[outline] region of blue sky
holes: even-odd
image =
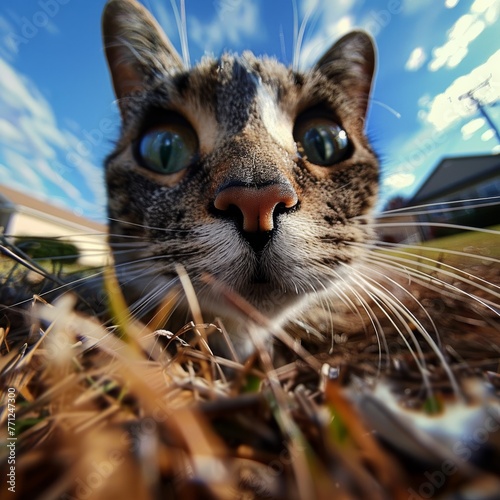
[[[299,33],[303,33],[301,47],[297,51],[292,0],[186,0],[187,36],[192,65],[206,53],[218,55],[225,50],[239,52],[248,49],[255,53],[271,55],[290,65],[297,56],[301,68],[307,68],[341,35],[354,28],[363,28],[373,35],[378,47],[378,70],[367,125],[368,133],[381,160],[383,173],[381,202],[395,195],[411,196],[443,156],[500,152],[500,146],[494,133],[470,100],[458,97],[485,81],[489,82],[474,94],[499,129],[500,122],[500,87],[500,2],[496,0],[337,0],[296,0]],[[100,18],[105,0],[3,0],[0,9],[0,182],[96,220],[105,220],[105,194],[102,163],[117,135],[119,115],[114,100],[101,45]],[[174,11],[171,0],[144,0],[179,51],[181,47]]]

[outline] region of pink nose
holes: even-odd
[[[280,184],[272,184],[262,187],[231,186],[221,191],[216,197],[214,204],[215,208],[219,210],[225,211],[231,206],[237,207],[243,215],[243,230],[246,232],[271,231],[273,228],[273,215],[275,210],[278,205],[288,208],[294,207],[298,201],[297,195],[291,186]]]

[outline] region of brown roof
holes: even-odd
[[[72,212],[55,206],[51,204],[0,184],[0,194],[13,204],[17,206],[26,207],[31,210],[42,213],[50,217],[64,221],[72,225],[76,225],[91,229],[97,232],[102,233],[107,231],[106,225],[77,215]]]
[[[500,171],[500,155],[484,155],[444,158],[433,171],[420,187],[408,204],[409,206],[422,203],[424,201],[441,196],[465,186],[467,186],[493,175],[498,175]]]

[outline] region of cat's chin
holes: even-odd
[[[200,296],[200,303],[203,309],[207,311],[211,316],[223,318],[231,318],[232,321],[239,321],[244,322],[255,313],[265,317],[272,322],[279,321],[285,312],[303,302],[306,298],[303,294],[299,294],[295,292],[284,292],[283,290],[274,288],[268,284],[262,283],[253,283],[246,286],[244,290],[236,291],[226,288],[222,293],[219,291],[207,293],[205,297]]]

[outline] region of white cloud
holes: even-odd
[[[27,111],[31,115],[41,120],[51,119],[47,102],[43,98],[30,84],[28,80],[16,72],[14,68],[4,60],[0,59],[0,88],[3,101],[9,102],[9,108]]]
[[[464,140],[466,140],[471,137],[476,132],[481,128],[483,127],[485,123],[485,119],[483,118],[476,118],[471,120],[465,124],[461,127],[461,133]]]
[[[458,78],[442,93],[436,96],[431,102],[429,112],[427,116],[427,121],[440,131],[450,126],[458,120],[474,115],[477,111],[477,107],[471,99],[466,97],[467,93],[476,88],[473,96],[483,104],[494,102],[500,98],[500,50],[497,50],[485,63],[477,67],[469,73]]]
[[[82,157],[72,150],[72,146],[79,138],[58,125],[54,111],[49,103],[30,80],[15,70],[11,64],[0,58],[0,107],[2,114],[0,121],[0,150],[1,172],[9,171],[9,176],[2,176],[2,181],[14,188],[20,189],[40,198],[46,197],[56,187],[64,193],[67,207],[78,211],[82,208],[96,216],[96,204],[103,215],[101,210],[105,205],[105,192],[102,180],[102,169],[92,164],[92,156]],[[75,170],[68,176],[69,169],[59,158],[71,151],[79,161],[70,167]],[[83,197],[78,186],[79,178],[88,185],[96,200],[88,200]],[[74,138],[73,142],[68,140],[69,134]]]
[[[13,150],[6,150],[3,152],[6,163],[10,166],[10,176],[11,178],[13,169],[19,179],[21,176],[24,188],[23,191],[29,190],[31,195],[42,198],[47,197],[46,182],[48,181],[63,191],[67,197],[77,204],[85,203],[78,189],[61,175],[53,169],[47,160],[39,157],[37,158],[29,159]]]
[[[488,23],[491,24],[497,20],[499,14],[500,8],[497,0],[475,0],[471,7],[471,12],[484,15]]]
[[[457,4],[458,6],[459,0],[446,0],[445,3],[445,7],[450,9],[456,7]]]
[[[217,14],[210,22],[198,19],[195,15],[190,16],[189,23],[188,33],[191,39],[206,52],[216,52],[220,50],[226,42],[234,46],[240,45],[243,37],[249,38],[256,36],[261,36],[261,24],[259,20],[260,13],[257,5],[254,1],[242,0],[228,0],[224,1],[216,2]]]
[[[64,178],[64,176],[54,170],[50,164],[46,159],[38,158],[33,162],[33,168],[45,178],[61,189],[76,205],[82,202],[82,197],[79,190],[70,182]]]
[[[476,0],[471,7],[469,13],[462,15],[455,23],[447,33],[447,41],[442,45],[434,48],[432,54],[433,56],[427,68],[431,71],[436,71],[444,67],[451,68],[455,67],[467,56],[470,43],[476,39],[484,30],[487,26],[496,22],[500,15],[500,8],[498,0]]]
[[[0,118],[0,137],[2,137],[2,140],[10,143],[14,142],[15,143],[20,143],[23,141],[23,137],[19,130],[15,127],[8,121],[3,118]]]
[[[415,175],[408,173],[396,173],[385,178],[383,182],[385,186],[395,189],[402,189],[410,186],[415,183]]]
[[[481,140],[485,142],[486,142],[494,138],[495,136],[495,131],[492,129],[487,129],[481,136]]]
[[[85,158],[80,156],[78,159],[76,166],[83,179],[94,195],[96,201],[103,209],[106,205],[107,196],[104,181],[103,169]]]
[[[405,69],[409,71],[416,71],[421,68],[427,59],[427,55],[422,47],[416,47],[411,53],[405,65]]]
[[[5,162],[9,167],[9,175],[3,178],[3,182],[6,184],[11,184],[11,181],[16,181],[22,183],[23,191],[30,190],[36,197],[36,193],[43,193],[45,189],[43,181],[40,175],[33,169],[33,165],[22,155],[12,150],[4,151],[4,158]],[[11,172],[15,169],[15,177]],[[8,167],[3,164],[4,169]]]
[[[7,148],[14,148],[31,153],[31,156],[37,156],[54,158],[56,153],[54,147],[65,147],[65,140],[57,125],[55,117],[50,105],[31,82],[16,71],[9,63],[0,58],[0,102],[2,106],[3,119],[10,123],[11,128],[18,132],[16,136],[17,141],[13,144],[10,139],[14,136],[12,129],[7,136],[0,136],[0,144]]]

